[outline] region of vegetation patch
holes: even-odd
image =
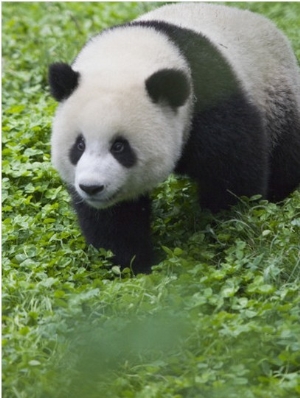
[[[190,181],[172,176],[153,192],[153,239],[159,260],[151,275],[131,277],[128,269],[121,273],[118,267],[110,265],[111,253],[86,246],[80,232],[66,191],[50,162],[50,139],[51,123],[56,105],[49,95],[47,81],[47,66],[56,60],[70,62],[87,39],[108,26],[128,21],[159,4],[153,3],[93,3],[43,2],[23,3],[7,2],[2,4],[3,22],[3,126],[2,179],[3,223],[2,231],[3,307],[3,397],[8,398],[196,398],[297,398],[300,393],[300,191],[296,192],[280,205],[271,204],[258,198],[244,199],[230,211],[214,217],[198,208],[195,187]],[[300,60],[299,3],[234,3],[237,7],[249,8],[270,17],[286,32]]]

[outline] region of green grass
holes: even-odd
[[[115,398],[241,398],[297,398],[300,393],[300,242],[300,192],[296,192],[281,205],[245,200],[229,212],[215,217],[198,209],[194,187],[188,180],[171,178],[154,191],[153,237],[157,253],[164,254],[151,275],[132,278],[125,272],[120,274],[118,267],[111,268],[110,254],[87,247],[79,230],[65,189],[50,163],[50,137],[51,123],[56,104],[49,96],[47,84],[47,65],[58,60],[71,61],[88,38],[104,28],[133,18],[157,5],[153,3],[2,3],[3,21],[3,179],[2,183],[3,217],[3,398]],[[271,18],[286,32],[300,60],[299,3],[235,3],[240,7],[252,9]]]

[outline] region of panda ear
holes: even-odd
[[[48,80],[49,82],[51,95],[59,102],[63,100],[68,98],[76,88],[78,86],[80,74],[72,69],[71,66],[65,63],[52,63],[49,68]]]
[[[176,108],[184,105],[190,94],[190,84],[186,75],[183,71],[174,69],[162,69],[152,75],[147,79],[145,83],[147,91],[153,102],[156,103],[160,101],[166,101],[172,108]]]

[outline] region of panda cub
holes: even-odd
[[[238,196],[260,194],[271,201],[281,201],[300,184],[300,77],[296,59],[287,40],[270,21],[253,13],[215,4],[184,3],[164,6],[146,14],[132,22],[105,30],[87,43],[72,64],[54,63],[49,67],[49,83],[53,97],[60,103],[53,122],[52,143],[52,157],[54,165],[67,185],[86,241],[98,248],[102,247],[114,252],[114,261],[122,267],[131,266],[134,272],[148,272],[153,261],[150,234],[151,204],[148,193],[172,172],[191,177],[199,184],[199,202],[202,207],[215,211],[227,208],[235,203]]]

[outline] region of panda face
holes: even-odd
[[[102,148],[97,141],[88,143],[88,142],[81,133],[71,148],[69,154],[71,163],[76,166],[75,183],[76,190],[83,199],[91,205],[98,208],[115,203],[122,198],[122,187],[127,186],[126,170],[134,166],[137,160],[136,155],[127,139],[120,135],[116,135],[109,143]],[[102,174],[102,178],[98,177],[100,170]],[[93,150],[89,150],[90,146]]]
[[[145,81],[137,84],[114,88],[110,85],[109,89],[104,85],[95,86],[95,79],[81,77],[85,80],[68,99],[61,104],[54,121],[52,139],[52,158],[54,165],[59,171],[63,179],[76,190],[79,196],[90,205],[99,209],[108,207],[122,201],[134,199],[152,189],[172,172],[181,153],[185,138],[185,134],[189,120],[187,102],[175,108],[157,98],[153,99],[148,93]],[[155,77],[147,83],[154,93],[153,96],[159,97],[159,93],[153,88]]]
[[[52,137],[52,162],[68,185],[74,188],[82,199],[95,208],[105,208],[122,201],[134,199],[152,189],[172,172],[180,155],[190,129],[190,116],[192,112],[192,100],[191,73],[185,60],[176,47],[168,41],[166,37],[153,30],[140,27],[121,27],[103,33],[92,40],[82,49],[72,67],[66,64],[54,64],[50,67],[49,82],[53,96],[60,102],[53,124]]]

